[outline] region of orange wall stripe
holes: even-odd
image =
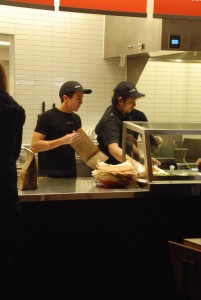
[[[146,13],[147,7],[147,0],[60,0],[60,5],[61,7],[85,9],[90,10],[88,9],[96,10],[115,11],[124,12],[145,13]]]
[[[201,16],[201,0],[154,0],[154,15],[169,15],[188,16]]]
[[[4,1],[0,1],[0,5],[1,3],[2,2],[6,5],[6,4],[8,5],[12,5],[12,3],[15,4],[15,3],[20,5],[21,4],[33,5],[48,6],[54,6],[54,0],[4,0]]]

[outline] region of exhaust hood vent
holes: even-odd
[[[149,53],[150,57],[149,56],[149,60],[154,61],[162,61],[173,62],[192,63],[201,63],[201,51],[184,51],[186,52],[179,51],[175,53],[169,53],[169,51],[162,50],[158,52],[153,52]]]
[[[124,56],[128,58],[136,55],[141,57],[148,55],[156,59],[156,56],[162,56],[161,59],[172,59],[167,55],[171,55],[173,60],[180,59],[194,62],[196,61],[200,61],[201,43],[201,20],[181,19],[161,19],[153,18],[151,14],[149,14],[148,18],[138,18],[110,16],[106,16],[105,21],[105,58],[112,58]]]
[[[168,19],[162,20],[161,43],[161,51],[149,51],[150,60],[161,61],[183,62],[190,63],[201,63],[201,40],[200,36],[201,28],[201,21],[195,20]]]

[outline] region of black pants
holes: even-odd
[[[14,269],[13,264],[12,253],[13,245],[16,245],[18,239],[18,235],[20,230],[21,223],[21,219],[20,215],[15,217],[8,217],[10,218],[1,217],[0,224],[0,299],[3,300],[10,300],[15,298],[14,295]]]

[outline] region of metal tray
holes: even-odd
[[[164,171],[168,174],[153,174],[154,178],[156,178],[158,180],[201,180],[201,172],[197,171],[199,170],[195,170],[189,169],[191,170],[173,170],[175,171],[166,170]]]

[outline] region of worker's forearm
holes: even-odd
[[[60,139],[51,140],[47,141],[48,140],[39,140],[32,143],[30,147],[32,151],[36,153],[39,152],[48,151],[56,148],[64,144],[62,138],[58,138]]]

